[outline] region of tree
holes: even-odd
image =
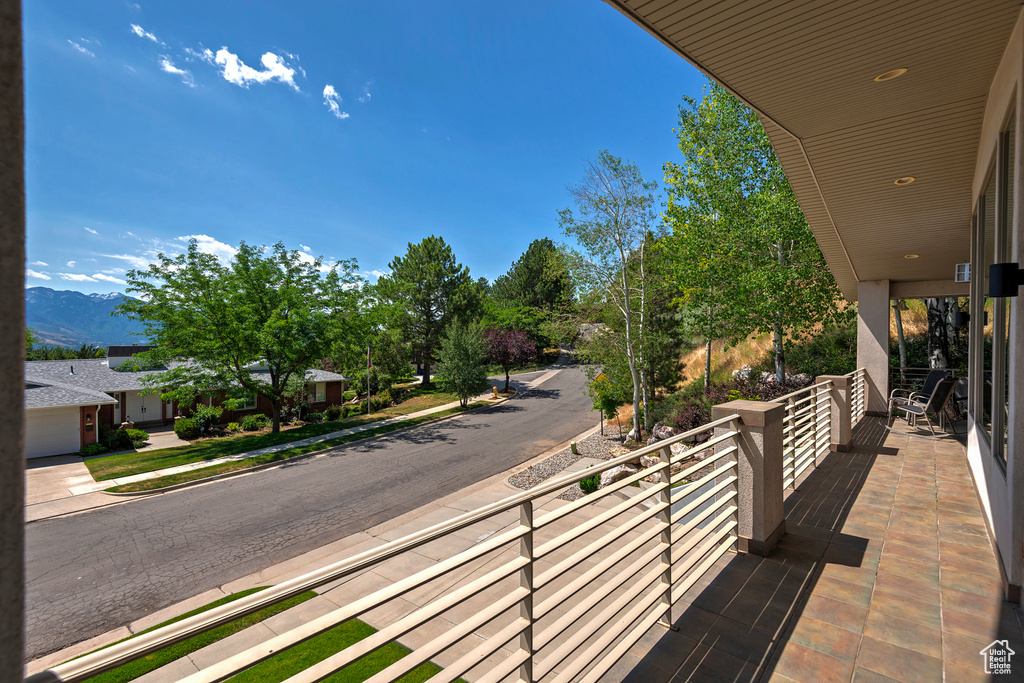
[[[710,82],[701,102],[685,97],[676,131],[684,163],[664,166],[670,196],[666,216],[673,226],[672,259],[694,325],[707,342],[706,377],[710,374],[710,341],[721,337],[733,342],[751,332],[772,332],[776,374],[780,383],[785,377],[785,337],[832,318],[837,323],[839,292],[757,115],[717,83]]]
[[[444,390],[457,395],[463,408],[467,407],[469,398],[485,390],[490,386],[484,364],[487,353],[487,347],[481,328],[475,324],[453,320],[446,329],[445,333],[441,340],[440,361],[437,374],[439,382]]]
[[[390,327],[400,329],[411,342],[414,357],[423,365],[423,385],[430,385],[430,366],[436,359],[442,333],[456,317],[464,321],[476,319],[482,304],[483,290],[480,284],[472,281],[468,269],[457,262],[451,249],[442,238],[431,235],[417,244],[409,243],[406,255],[394,258],[389,265],[391,273],[380,278],[375,286],[376,294],[386,307]]]
[[[929,367],[935,369],[945,369],[950,367],[949,335],[947,329],[947,318],[948,300],[944,298],[929,298],[925,300],[927,308],[928,332],[928,351]]]
[[[645,330],[647,252],[655,230],[660,227],[657,218],[657,183],[645,181],[636,165],[602,151],[595,162],[590,160],[583,182],[569,189],[577,210],[567,209],[559,212],[559,223],[564,235],[576,241],[580,249],[567,249],[573,279],[590,298],[607,298],[621,324],[621,333],[616,333],[615,342],[628,363],[633,391],[633,427],[627,436],[635,440],[641,440],[640,409],[641,397],[645,392],[640,371],[642,346]],[[630,260],[638,267],[638,277],[631,273]]]
[[[492,285],[492,295],[508,305],[551,310],[557,308],[570,301],[572,296],[572,284],[563,254],[549,238],[534,240],[506,274],[498,277]]]
[[[289,382],[304,381],[307,370],[318,364],[358,312],[359,282],[355,260],[343,261],[322,274],[320,258],[310,262],[279,243],[268,249],[243,242],[229,265],[222,264],[215,256],[200,251],[195,240],[191,240],[187,252],[172,258],[162,254],[145,270],[129,270],[127,290],[140,298],[124,299],[117,312],[142,322],[147,335],[158,347],[140,355],[143,366],[164,365],[168,370],[143,380],[151,387],[160,389],[164,399],[190,403],[200,396],[226,390],[229,395],[259,394],[265,396],[273,406],[273,432],[279,432],[282,400],[289,392]]]
[[[536,352],[536,346],[529,338],[526,332],[522,330],[506,330],[492,327],[483,332],[488,347],[487,356],[489,361],[500,364],[505,375],[505,392],[509,392],[510,370],[532,358]]]

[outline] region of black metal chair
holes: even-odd
[[[948,377],[952,374],[947,370],[934,369],[929,371],[924,383],[920,390],[916,390],[900,388],[895,389],[891,392],[888,403],[888,419],[891,423],[894,408],[899,404],[918,403],[926,403],[929,399],[938,383],[943,379]]]
[[[916,428],[918,418],[923,416],[926,421],[933,436],[935,436],[935,431],[928,414],[931,413],[940,415],[940,429],[943,410],[952,396],[953,388],[957,380],[951,377],[945,377],[939,381],[926,402],[912,401],[893,405],[894,410],[905,413],[909,424]],[[955,433],[955,422],[953,426]]]

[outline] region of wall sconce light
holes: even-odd
[[[1024,279],[1017,263],[997,263],[990,265],[989,275],[990,284],[988,296],[994,298],[1017,297],[1019,287],[1024,284]]]

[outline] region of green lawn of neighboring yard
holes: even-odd
[[[275,434],[268,432],[254,434],[203,439],[187,445],[164,449],[140,452],[128,452],[86,459],[85,463],[96,481],[111,479],[237,454],[329,433],[356,426],[418,411],[455,401],[458,397],[435,388],[424,389],[417,387],[411,391],[407,399],[398,405],[369,415],[354,415],[343,420],[307,425]]]
[[[239,470],[250,469],[257,466],[317,451],[394,431],[462,412],[466,410],[488,405],[485,401],[471,403],[465,410],[459,407],[366,430],[358,433],[342,436],[273,453],[221,464],[176,474],[111,487],[105,491],[118,493],[135,492],[152,490]],[[203,458],[194,458],[184,462],[192,462]],[[164,451],[154,451],[151,453],[159,453]],[[151,468],[146,471],[159,468]]]
[[[246,628],[316,596],[315,592],[309,591],[292,598],[218,627],[150,654],[142,658],[93,677],[87,680],[94,683],[119,683],[132,680]],[[140,632],[123,640],[128,640],[142,634],[206,611],[265,589],[267,587],[258,587],[230,595]]]
[[[560,353],[559,349],[546,349],[542,357],[520,367],[512,368],[511,373],[522,373],[536,371],[547,367],[553,364],[558,360]],[[489,375],[501,375],[503,382],[504,375],[504,371],[500,365],[493,364],[487,366],[487,371]]]
[[[274,682],[281,681],[375,633],[376,629],[356,619],[352,619],[303,643],[281,653],[230,679],[234,681]],[[88,679],[89,683],[122,683],[130,681],[305,601],[316,595],[312,590],[153,653],[143,658]],[[364,681],[408,654],[410,650],[394,641],[359,659],[325,680],[337,683],[355,683]],[[259,587],[233,594],[133,635],[126,640],[241,598],[267,588]],[[442,670],[434,664],[427,661],[398,680],[404,683],[421,683]]]

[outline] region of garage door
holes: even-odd
[[[26,410],[25,450],[27,458],[43,457],[77,452],[80,447],[80,414],[78,406],[70,408],[55,408]]]

